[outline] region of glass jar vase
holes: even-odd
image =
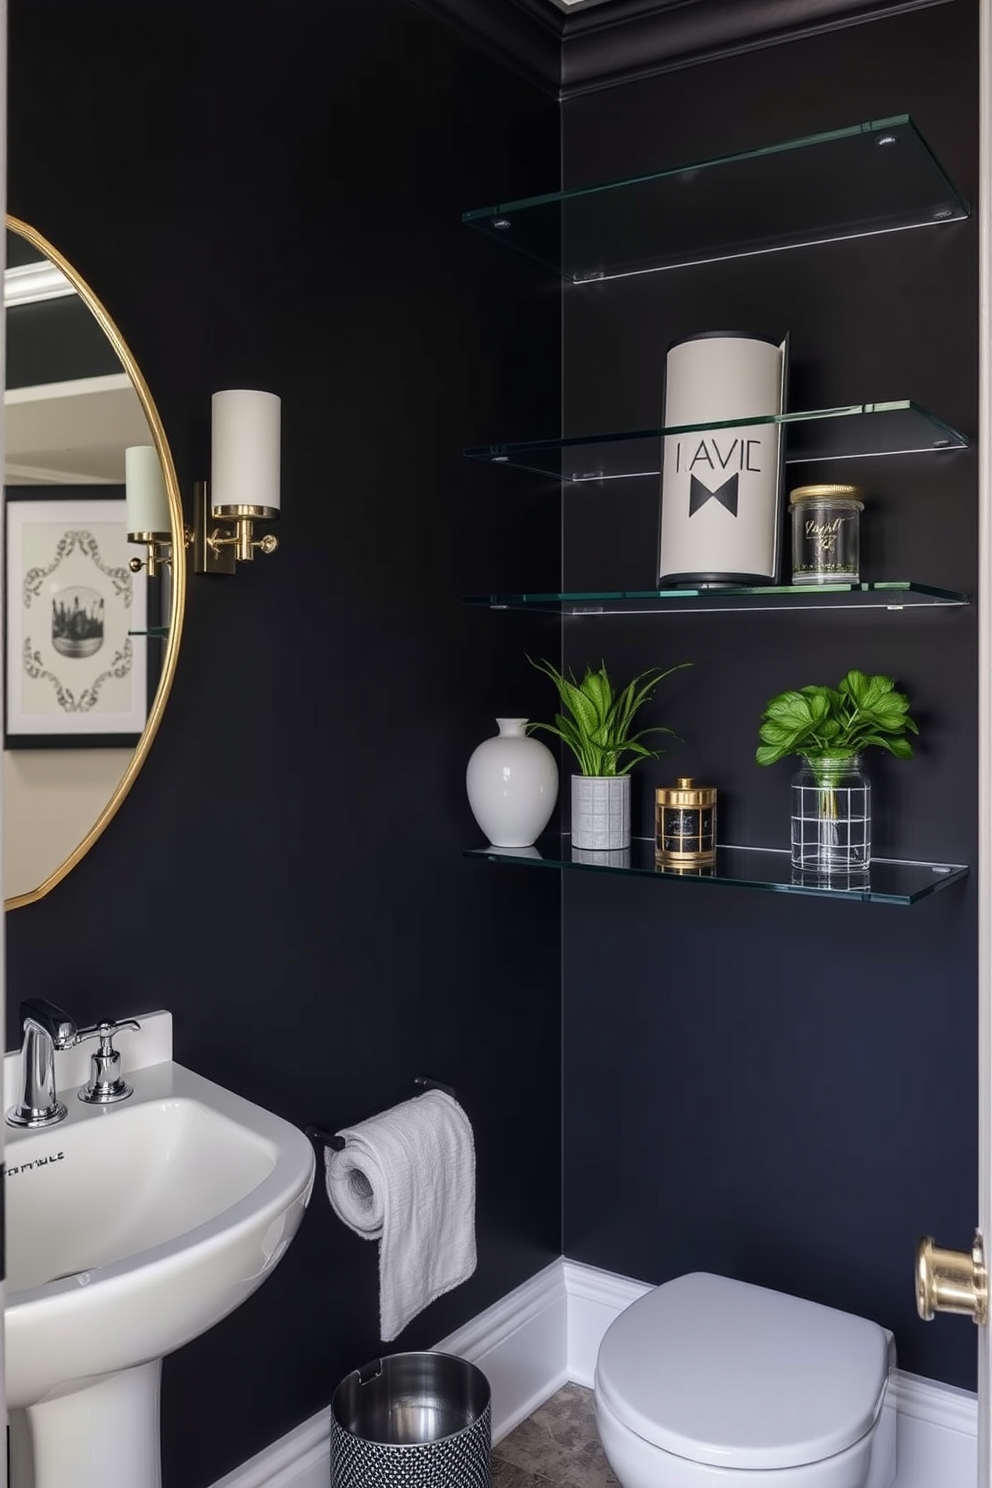
[[[861,756],[855,755],[845,758],[803,758],[803,764],[792,780],[791,852],[793,867],[825,873],[868,869],[871,853],[871,786],[861,767]]]

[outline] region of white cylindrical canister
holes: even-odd
[[[666,364],[664,422],[666,428],[693,426],[692,431],[665,436],[659,548],[659,581],[662,586],[739,585],[777,582],[782,515],[782,427],[774,423],[720,425],[724,421],[766,417],[784,411],[788,341],[738,332],[713,332],[682,339],[669,347]]]

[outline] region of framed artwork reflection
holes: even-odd
[[[60,488],[8,488],[6,492],[5,599],[5,748],[135,746],[144,728],[149,706],[148,646],[142,633],[148,630],[148,581],[144,570],[132,574],[128,563],[137,550],[127,542],[124,498],[117,487]]]

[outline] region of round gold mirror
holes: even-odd
[[[173,462],[157,409],[134,357],[100,300],[53,245],[27,224],[7,215],[4,303],[6,346],[5,376],[3,890],[7,910],[28,904],[46,895],[81,860],[117,812],[133,783],[156,734],[174,677],[183,621],[186,565],[181,499]],[[168,511],[167,562],[147,562],[148,547],[128,540],[135,500],[147,502],[147,489],[135,495],[134,471],[164,495]]]

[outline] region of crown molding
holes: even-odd
[[[57,266],[45,258],[17,266],[7,267],[3,273],[3,303],[8,308],[35,303],[56,298],[76,295],[76,289]]]
[[[661,73],[803,37],[950,3],[954,0],[613,0],[608,4],[562,13],[548,0],[407,0],[552,96],[563,99]]]
[[[490,56],[554,97],[560,97],[562,35],[565,18],[544,0],[406,0],[410,4],[430,14],[453,31],[477,45]]]
[[[612,5],[579,11],[564,18],[561,73],[562,99],[660,73],[802,37],[947,3],[953,0],[615,0]]]

